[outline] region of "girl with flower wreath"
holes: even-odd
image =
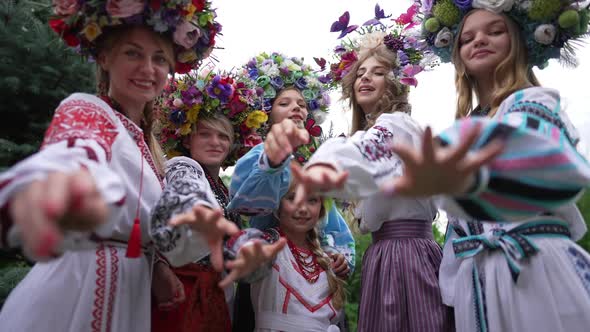
[[[341,137],[328,140],[314,153],[304,170],[294,167],[294,177],[302,184],[298,192],[324,192],[327,196],[360,200],[354,212],[360,223],[360,230],[364,233],[371,232],[373,242],[365,252],[363,259],[358,324],[358,331],[454,331],[452,309],[442,303],[438,281],[438,271],[442,258],[442,248],[433,240],[432,225],[438,211],[433,198],[389,198],[379,191],[380,183],[401,176],[406,170],[401,160],[387,147],[394,142],[402,142],[413,146],[419,144],[423,130],[410,116],[411,108],[408,102],[409,86],[400,83],[401,79],[414,85],[416,81],[413,75],[428,65],[427,53],[406,28],[412,21],[386,26],[379,22],[385,17],[377,6],[375,18],[362,27],[362,37],[343,42],[337,49],[337,57],[340,61],[332,65],[330,75],[342,88],[343,98],[348,99],[353,112],[352,134],[349,138]]]
[[[255,242],[274,243],[284,236],[287,240],[287,244],[267,266],[259,269],[242,281],[251,283],[251,298],[255,314],[255,331],[283,331],[287,332],[310,331],[320,332],[327,331],[336,332],[341,330],[335,325],[342,319],[344,300],[344,281],[335,275],[332,267],[333,261],[321,247],[319,235],[320,220],[324,217],[329,205],[317,194],[306,197],[301,204],[293,205],[295,183],[291,182],[289,190],[282,198],[279,208],[273,215],[277,221],[275,226],[261,231],[255,228],[248,228],[233,236],[225,244],[231,254],[244,250]]]
[[[209,1],[202,1],[196,6],[190,0],[164,1],[79,1],[53,0],[54,15],[50,22],[51,27],[62,36],[67,44],[96,59],[97,66],[98,96],[76,92],[60,103],[45,135],[41,151],[19,163],[1,175],[0,202],[2,209],[1,237],[3,246],[22,246],[26,254],[39,261],[9,296],[0,314],[0,326],[7,331],[150,331],[150,310],[151,258],[154,251],[148,232],[150,210],[160,196],[163,185],[161,168],[163,157],[152,130],[154,100],[163,90],[168,75],[197,67],[214,45],[216,32],[220,29]],[[208,239],[213,243],[224,234],[238,231],[225,221],[208,219],[194,229],[209,232]],[[164,15],[175,20],[163,20]]]
[[[443,61],[451,59],[456,69],[455,78],[458,95],[456,124],[439,135],[433,144],[429,130],[425,135],[421,151],[404,145],[393,148],[409,167],[405,175],[384,187],[398,196],[446,195],[442,203],[450,217],[440,274],[440,284],[444,303],[454,307],[457,329],[463,331],[586,331],[590,323],[590,255],[575,243],[587,230],[584,220],[574,203],[590,184],[590,168],[587,161],[576,151],[577,132],[562,109],[558,91],[541,87],[533,72],[533,66],[544,67],[550,58],[558,58],[574,64],[571,42],[588,32],[589,10],[587,1],[442,1],[423,2],[422,10],[425,16],[424,31],[427,42]],[[495,144],[494,140],[502,142],[503,150],[483,166],[467,164],[477,158],[477,154]],[[473,92],[479,105],[473,109]]]
[[[278,208],[281,199],[286,193],[291,181],[289,164],[293,158],[302,164],[317,148],[321,133],[319,125],[323,120],[329,106],[329,99],[327,87],[316,73],[299,58],[291,57],[277,53],[261,53],[249,61],[243,68],[242,81],[257,91],[262,109],[269,113],[270,130],[266,125],[267,134],[263,145],[260,140],[246,155],[239,159],[234,170],[230,187],[231,200],[228,209],[252,216],[249,222],[251,226],[262,230],[274,226],[276,222],[271,213]],[[320,241],[324,250],[332,257],[334,272],[343,279],[350,275],[354,267],[354,240],[346,222],[334,204],[328,204],[329,208],[319,227]],[[235,331],[252,331],[254,324],[248,288],[249,284],[238,285],[234,326]],[[291,144],[294,148],[286,152],[268,154],[268,146]]]
[[[209,256],[210,252],[205,240],[198,236],[181,236],[191,230],[189,226],[175,227],[185,223],[200,222],[201,215],[184,214],[197,206],[211,208],[221,208],[225,217],[241,228],[241,218],[237,213],[227,211],[228,191],[219,176],[221,167],[228,167],[244,152],[243,141],[247,136],[258,135],[256,131],[266,119],[266,113],[252,109],[253,91],[234,81],[230,75],[209,72],[195,76],[187,76],[171,82],[161,103],[162,133],[165,151],[169,156],[180,155],[168,160],[166,174],[167,184],[162,196],[156,205],[152,216],[151,233],[156,246],[164,257],[156,261],[154,278],[159,277],[174,285],[180,285],[176,293],[167,292],[170,288],[153,287],[156,302],[152,310],[152,331],[231,331],[231,320],[226,298],[233,299],[233,288],[227,288],[225,292],[218,284],[231,285],[233,275],[222,280],[222,274],[214,269]],[[280,242],[263,248],[262,255],[273,255],[272,248],[282,249]],[[173,225],[167,225],[171,218]]]

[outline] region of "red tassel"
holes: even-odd
[[[126,257],[131,258],[136,258],[140,257],[141,251],[141,231],[139,218],[135,218],[133,226],[128,242],[126,254]]]

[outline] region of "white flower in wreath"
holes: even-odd
[[[516,2],[515,6],[522,11],[528,12],[532,5],[533,0],[522,0]]]
[[[280,73],[279,69],[277,65],[273,63],[269,63],[269,64],[262,65],[260,68],[260,71],[264,74],[268,76],[278,76]]]
[[[504,11],[509,11],[513,7],[515,0],[473,0],[472,5],[473,8],[485,9],[498,14]]]
[[[317,109],[319,110],[316,110],[312,111],[312,115],[314,119],[318,125],[322,124],[326,119],[328,114],[324,111]]]
[[[446,47],[450,45],[452,43],[453,39],[453,34],[448,27],[444,27],[444,28],[440,30],[436,36],[435,42],[434,43],[435,47],[440,48]]]
[[[534,35],[535,41],[536,41],[541,44],[545,45],[549,45],[550,44],[554,41],[556,34],[556,28],[554,25],[550,24],[540,24],[535,30]]]

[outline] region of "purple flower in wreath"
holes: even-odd
[[[309,101],[308,101],[307,105],[309,110],[312,111],[318,109],[320,106],[317,100],[313,99]]]
[[[345,53],[346,52],[346,48],[344,46],[340,45],[339,45],[335,47],[334,52],[337,54]]]
[[[222,80],[220,76],[216,75],[213,79],[209,85],[206,90],[208,95],[213,98],[217,98],[221,103],[227,103],[233,92],[233,88],[231,84],[227,83],[226,80]]]
[[[260,97],[261,96],[264,94],[264,89],[261,87],[256,87],[255,91],[256,95]]]
[[[295,81],[295,86],[300,90],[305,90],[307,87],[307,81],[302,76]]]
[[[191,86],[186,90],[181,92],[182,99],[183,103],[189,107],[191,107],[196,104],[202,102],[202,94],[195,86]]]
[[[278,90],[280,90],[284,87],[284,83],[283,79],[279,76],[272,77],[270,82],[273,87]]]
[[[256,68],[249,68],[248,73],[249,77],[252,79],[256,79],[259,75],[258,69]]]
[[[325,74],[327,75],[323,75],[318,77],[318,81],[322,83],[322,84],[326,84],[330,82],[331,80],[331,78],[329,74]]]
[[[287,76],[291,73],[290,72],[288,68],[286,67],[280,67],[279,70],[282,75]]]
[[[268,98],[265,98],[263,104],[262,109],[265,111],[270,112],[272,108],[272,99]]]
[[[183,111],[178,109],[171,112],[171,113],[169,117],[170,121],[176,125],[179,126],[183,124],[185,122],[186,118],[186,113]]]
[[[400,66],[404,66],[409,63],[410,60],[407,54],[401,50],[397,52],[398,60],[400,64]]]
[[[461,10],[465,12],[466,11],[470,10],[472,7],[472,0],[453,0],[454,4]]]

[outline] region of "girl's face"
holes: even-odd
[[[356,73],[356,79],[354,83],[354,92],[356,101],[366,114],[373,111],[386,90],[386,82],[385,77],[389,70],[389,69],[372,56],[368,58],[361,64]]]
[[[231,141],[229,134],[210,127],[201,121],[197,121],[196,130],[192,132],[189,138],[189,147],[191,158],[205,166],[220,167],[223,163],[230,151]]]
[[[282,91],[281,91],[274,101],[272,107],[270,115],[272,123],[279,123],[287,118],[297,122],[304,122],[308,114],[307,105],[302,95],[298,90],[292,89],[287,89]]]
[[[136,28],[127,33],[113,49],[101,53],[98,60],[103,69],[109,73],[110,92],[114,98],[120,102],[127,101],[143,104],[153,100],[163,91],[168,74],[171,68],[170,64],[163,48],[163,42],[151,31],[146,28]]]
[[[464,23],[463,29],[459,37],[460,53],[461,60],[465,66],[467,73],[476,77],[484,77],[492,74],[496,68],[503,60],[507,58],[510,52],[510,38],[508,28],[504,18],[501,16],[485,10],[477,10],[467,17]]]
[[[294,190],[289,192],[282,198],[279,210],[279,226],[287,234],[291,233],[306,234],[315,227],[319,219],[322,206],[322,200],[320,196],[316,194],[311,195],[299,206],[295,206],[293,202],[295,194]]]

